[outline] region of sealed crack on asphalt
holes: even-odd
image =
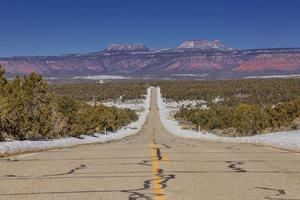
[[[264,187],[255,187],[255,189],[260,189],[270,191],[276,192],[275,194],[276,198],[268,197],[270,196],[266,197],[264,198],[266,199],[276,199],[280,200],[278,199],[283,199],[282,196],[286,194],[285,190],[281,189],[277,189]]]
[[[81,170],[86,168],[86,165],[85,164],[81,164],[80,166],[70,170],[69,171],[65,173],[61,173],[48,175],[44,175],[44,177],[55,176],[60,176],[73,174],[75,171]]]
[[[127,190],[122,190],[121,192],[129,193],[129,195],[128,200],[136,200],[140,199],[151,200],[155,197],[164,196],[164,194],[161,194],[154,191],[149,191],[151,188],[151,183],[155,181],[159,180],[159,184],[161,189],[163,189],[167,188],[168,184],[167,184],[171,179],[175,179],[177,177],[173,174],[169,174],[165,175],[163,169],[159,167],[156,171],[156,175],[160,178],[159,179],[155,178],[149,179],[144,181],[143,186],[142,188],[133,189]],[[162,160],[162,155],[161,150],[159,147],[155,147],[154,149],[156,153],[154,158],[153,159],[157,160],[157,162]],[[154,164],[149,164],[150,160],[142,160],[142,162],[139,162],[135,164],[144,165],[150,167]],[[152,143],[158,146],[159,146],[156,141],[154,137],[154,131],[153,133],[153,138]],[[161,145],[165,147],[166,148],[170,148],[170,147],[164,144]]]
[[[246,170],[239,166],[239,165],[243,165],[245,163],[243,162],[237,162],[231,161],[227,161],[225,162],[229,164],[228,167],[233,170],[237,172],[247,172]]]

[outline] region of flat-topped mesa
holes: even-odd
[[[230,51],[235,49],[226,46],[219,40],[211,40],[213,41],[207,40],[186,40],[188,41],[184,41],[181,45],[176,48],[181,49],[197,49],[208,50],[213,49],[225,51]]]
[[[147,49],[143,44],[110,44],[108,48],[107,47],[107,51],[149,51],[148,47]]]

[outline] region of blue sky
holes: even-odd
[[[250,48],[279,47],[300,47],[300,1],[294,0],[184,0],[103,0],[0,0],[0,56],[33,55],[58,55],[66,53],[84,53],[102,50],[110,43],[143,43],[147,47],[155,49],[177,47],[183,40],[200,39],[219,39],[231,46],[244,49]]]

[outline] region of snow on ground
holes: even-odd
[[[144,109],[144,100],[140,99],[137,99],[133,100],[128,100],[123,102],[121,101],[117,101],[103,102],[102,104],[106,106],[110,106],[108,107],[114,106],[118,108],[123,109],[127,108],[138,112]]]
[[[169,108],[176,111],[182,107],[189,107],[193,108],[199,106],[199,105],[204,106],[206,106],[206,101],[202,100],[186,100],[177,102],[175,101],[168,100],[166,101]]]
[[[290,74],[288,75],[276,75],[260,76],[247,76],[243,78],[246,79],[255,79],[259,78],[263,79],[272,78],[299,78],[300,76],[300,74]]]
[[[160,92],[160,88],[157,88],[157,101],[159,110],[160,118],[162,122],[166,128],[170,133],[181,137],[195,139],[209,140],[225,142],[246,143],[258,144],[262,145],[266,145],[275,147],[289,150],[300,151],[300,130],[292,131],[276,132],[267,134],[251,136],[243,137],[237,137],[233,138],[229,137],[223,137],[212,134],[213,133],[200,132],[192,130],[182,129],[178,122],[179,121],[174,120],[170,115],[171,112],[174,112],[174,105],[168,105],[163,99]]]
[[[174,76],[189,77],[204,77],[208,75],[206,74],[170,74]]]
[[[80,79],[95,80],[114,80],[118,79],[117,80],[122,79],[126,79],[130,78],[126,76],[110,75],[90,75],[86,76],[77,76],[72,78],[75,79]]]
[[[121,101],[122,97],[121,96],[119,100],[112,101],[98,102],[91,101],[87,102],[89,105],[97,105],[102,104],[109,107],[116,107],[120,109],[127,109],[125,108],[136,111],[137,113],[138,114],[144,110],[144,106],[145,102],[144,102],[147,96],[148,95],[144,95],[145,99],[136,99]]]
[[[0,157],[7,155],[15,154],[25,152],[30,152],[57,148],[77,146],[77,145],[95,143],[102,143],[108,141],[122,138],[131,135],[136,134],[142,127],[145,122],[148,113],[150,109],[151,88],[147,88],[147,95],[143,102],[142,107],[143,105],[143,111],[139,115],[139,119],[136,121],[131,123],[117,131],[113,133],[111,132],[105,135],[100,133],[96,133],[92,136],[82,135],[82,139],[75,138],[71,137],[57,139],[46,141],[18,141],[4,142],[0,142]]]

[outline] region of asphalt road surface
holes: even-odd
[[[180,138],[170,135],[160,121],[156,101],[156,91],[152,90],[151,111],[143,128],[138,134],[121,140],[103,144],[84,145],[79,147],[24,154],[0,159],[0,199],[7,199],[11,200],[20,199],[32,200],[39,199],[70,199],[75,200],[79,199],[116,200],[151,200],[209,200],[213,199],[222,200],[246,200],[250,199],[287,200],[300,200],[300,154],[255,145],[208,142]]]

